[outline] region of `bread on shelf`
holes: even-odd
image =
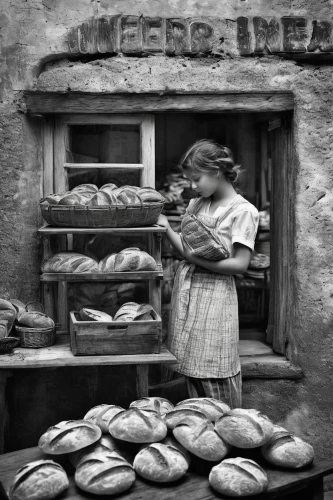
[[[59,252],[45,259],[41,267],[41,271],[47,273],[91,273],[98,272],[98,265],[97,261],[92,258],[82,254],[74,252]]]

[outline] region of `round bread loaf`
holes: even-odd
[[[117,255],[116,253],[113,253],[108,255],[101,260],[100,261],[98,265],[98,268],[99,272],[114,272],[115,270],[115,259]]]
[[[132,466],[120,455],[116,451],[108,453],[97,453],[83,460],[78,466],[75,473],[75,481],[78,487],[87,492],[99,495],[112,495],[120,493],[129,489],[133,484],[135,480],[135,473]]]
[[[183,453],[176,448],[162,443],[153,443],[143,447],[135,457],[133,464],[135,471],[141,476],[146,479],[157,482],[170,482],[178,480],[185,475],[189,467],[189,463]]]
[[[297,469],[304,467],[312,463],[314,456],[314,450],[312,446],[300,438],[293,435],[286,430],[278,426],[274,426],[274,432],[272,437],[269,442],[264,445],[261,449],[262,454],[267,461],[274,465],[281,467]]]
[[[164,398],[156,397],[145,397],[134,401],[130,404],[130,408],[135,407],[142,409],[152,410],[157,412],[161,416],[163,416],[174,408],[174,406],[171,402]]]
[[[268,442],[273,434],[273,424],[269,418],[258,411],[253,409],[243,409],[237,408],[230,411],[216,421],[215,426],[217,432],[225,441],[234,446],[241,448],[253,448],[261,446]]]
[[[163,444],[176,449],[183,454],[189,465],[191,461],[191,455],[188,450],[177,441],[172,434],[168,434],[161,442]],[[142,448],[145,446],[143,444]]]
[[[85,420],[87,420],[93,423],[94,424],[96,424],[96,420],[98,415],[104,410],[108,408],[111,405],[107,404],[101,404],[92,408],[87,412],[83,418]]]
[[[185,420],[189,422],[193,423],[193,425],[200,424],[207,421],[207,417],[205,416],[203,412],[191,408],[181,407],[176,407],[172,410],[171,410],[164,416],[164,420],[169,430],[173,430],[174,428]]]
[[[70,421],[63,421],[54,426],[50,427],[41,437],[39,440],[38,446],[46,453],[53,455],[57,455],[65,453],[70,453],[76,451],[92,444],[100,439],[102,433],[100,428],[87,420],[74,420]]]
[[[117,201],[114,195],[109,192],[103,191],[99,191],[93,195],[88,204],[90,206],[105,206],[116,205]]]
[[[0,320],[0,339],[4,338],[8,336],[8,321],[6,320]]]
[[[123,305],[116,313],[114,317],[114,321],[123,321],[127,322],[131,321],[148,320],[154,319],[152,318],[153,308],[148,304],[138,304],[133,302],[130,302],[123,304]]]
[[[153,257],[146,252],[142,251],[138,248],[127,248],[118,253],[115,258],[115,271],[118,272],[143,271],[152,271],[156,270],[157,265]]]
[[[26,311],[18,315],[18,320],[19,324],[32,328],[54,328],[55,324],[53,320],[49,317],[43,313],[35,311]]]
[[[62,198],[67,195],[71,193],[69,190],[68,192],[66,192],[58,194],[50,194],[41,200],[41,203],[45,205],[57,205]]]
[[[114,438],[125,441],[135,443],[148,443],[160,441],[166,437],[167,433],[167,429],[166,425],[159,415],[155,411],[143,410],[136,408],[131,408],[114,416],[109,425],[109,432]]]
[[[94,184],[80,184],[72,189],[71,192],[81,192],[85,194],[91,193],[95,193],[98,191],[98,187]]]
[[[59,200],[58,205],[85,205],[89,204],[90,200],[93,195],[94,194],[90,192],[86,193],[81,191],[73,192],[73,191],[68,194],[67,194]]]
[[[8,334],[9,334],[12,328],[17,315],[17,311],[12,303],[4,299],[0,299],[0,320],[8,321],[7,326],[7,330]]]
[[[91,445],[90,445],[75,452],[68,454],[68,458],[71,463],[75,468],[84,460],[94,454],[99,453],[104,453],[108,454],[112,451],[117,451],[119,454],[119,450],[116,442],[112,436],[108,434],[103,434],[99,440]]]
[[[231,447],[228,443],[225,443],[215,430],[213,423],[208,420],[205,416],[198,413],[199,417],[194,415],[185,417],[174,427],[172,432],[177,441],[189,451],[200,458],[209,461],[215,461],[222,460],[227,454],[230,451]],[[191,412],[195,410],[187,410]]]
[[[147,203],[152,202],[164,202],[165,198],[157,191],[153,188],[149,187],[143,187],[139,189],[138,194],[141,198],[143,202]]]
[[[27,464],[18,470],[10,487],[9,495],[11,500],[50,500],[55,498],[69,487],[69,483],[67,475],[63,468],[57,463],[51,460],[39,460]]]
[[[109,425],[114,416],[121,412],[125,411],[125,409],[119,406],[115,405],[108,405],[108,407],[104,409],[97,415],[96,420],[96,425],[101,429],[103,433],[108,433],[109,431]]]
[[[208,419],[214,422],[219,418],[225,414],[226,412],[230,411],[230,407],[226,404],[216,399],[212,398],[207,398],[203,397],[201,398],[193,398],[182,401],[177,404],[175,408],[185,407],[200,411],[205,414]]]
[[[82,308],[79,313],[79,317],[81,321],[97,321],[108,322],[112,322],[112,317],[108,314],[104,312],[101,311],[88,308]]]
[[[101,192],[105,192],[111,196],[111,197],[113,196],[112,191],[113,191],[118,188],[115,184],[111,183],[108,183],[104,185],[98,190]]]
[[[140,197],[130,186],[129,188],[125,187],[119,187],[113,191],[113,193],[117,200],[117,205],[123,205],[127,206],[136,204],[140,204],[141,206],[142,202]]]
[[[268,486],[268,479],[265,471],[255,462],[252,460],[238,457],[223,460],[221,463],[213,467],[209,475],[209,482],[213,489],[224,495],[235,497],[250,496],[259,494],[265,491]]]
[[[82,254],[75,252],[59,252],[45,259],[41,267],[42,272],[53,273],[89,273],[98,272],[98,263],[92,258]]]

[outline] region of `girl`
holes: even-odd
[[[181,236],[173,231],[166,217],[161,214],[157,223],[167,228],[166,235],[173,246],[184,258],[177,271],[172,295],[169,333],[167,341],[168,347],[178,360],[172,369],[186,376],[189,397],[212,397],[224,401],[232,408],[241,407],[241,377],[238,350],[239,331],[237,294],[233,275],[245,272],[249,264],[260,217],[256,208],[235,191],[234,185],[237,179],[240,168],[234,164],[232,152],[227,148],[204,138],[191,146],[181,159],[180,166],[183,172],[191,182],[199,197],[191,200],[187,212],[192,213],[221,240],[229,250],[230,258],[214,261],[197,257]]]

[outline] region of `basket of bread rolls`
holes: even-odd
[[[103,185],[100,189],[95,184],[82,184],[77,186],[70,191],[57,194],[50,194],[40,201],[41,214],[47,223],[53,226],[80,227],[131,227],[150,226],[155,224],[163,208],[165,198],[152,187],[125,186],[119,187],[112,183]]]
[[[111,496],[137,488],[142,493],[145,484],[145,495],[149,496],[150,484],[173,485],[180,480],[185,481],[188,474],[194,475],[199,471],[201,479],[206,485],[208,496],[210,488],[223,497],[245,497],[259,495],[269,488],[269,476],[266,469],[283,468],[296,471],[311,465],[315,455],[312,446],[281,427],[277,426],[265,415],[254,409],[231,409],[223,402],[209,397],[188,399],[175,405],[163,397],[143,397],[131,403],[128,409],[114,404],[101,404],[92,408],[80,419],[60,422],[46,430],[40,438],[38,446],[46,454],[45,459],[27,464],[16,473],[9,490],[11,500],[55,498],[75,482],[77,488],[89,494]],[[63,461],[66,455],[68,462],[68,468]],[[58,458],[62,460],[63,467],[57,462]]]

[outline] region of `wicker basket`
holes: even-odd
[[[162,211],[164,204],[163,200],[160,202],[155,202],[138,204],[134,204],[129,206],[113,205],[102,207],[95,207],[75,205],[71,206],[47,205],[40,203],[41,212],[44,219],[47,223],[53,226],[74,227],[135,227],[150,226],[155,224]]]
[[[55,341],[56,335],[54,327],[50,328],[33,328],[22,326],[16,325],[16,331],[19,336],[20,342],[20,347],[33,348],[38,348],[47,347],[53,345]]]
[[[6,337],[0,339],[0,354],[6,354],[11,352],[13,348],[17,347],[19,344],[19,339],[15,337]]]

